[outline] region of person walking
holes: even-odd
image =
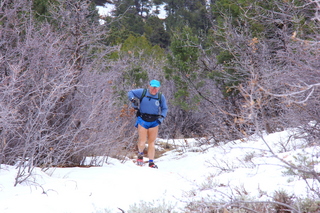
[[[165,97],[161,92],[159,92],[161,84],[158,80],[151,80],[148,89],[135,89],[128,92],[128,97],[131,102],[133,107],[137,110],[137,117],[135,125],[137,129],[139,138],[138,139],[138,155],[137,164],[141,166],[144,164],[143,161],[145,145],[148,141],[148,149],[149,167],[154,168],[159,168],[154,164],[155,148],[155,141],[158,134],[159,126],[163,121],[167,114],[168,109]]]

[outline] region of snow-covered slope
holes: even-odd
[[[302,140],[288,139],[293,130],[289,130],[264,136],[265,143],[260,137],[251,137],[250,139],[234,141],[214,147],[209,144],[194,148],[193,145],[198,143],[196,139],[173,140],[166,141],[158,138],[158,143],[171,143],[179,146],[175,149],[168,152],[163,156],[155,160],[160,169],[153,169],[146,167],[137,167],[132,160],[122,163],[115,159],[111,159],[101,167],[81,168],[55,168],[44,172],[37,168],[29,179],[23,183],[14,187],[14,182],[16,171],[15,167],[5,165],[1,165],[0,172],[0,213],[7,213],[44,213],[78,213],[101,212],[121,212],[119,208],[126,211],[135,203],[148,202],[169,204],[178,212],[183,212],[183,207],[189,200],[213,200],[228,201],[229,197],[248,196],[253,200],[270,200],[274,192],[281,189],[298,197],[313,197],[312,192],[308,189],[306,181],[296,176],[285,175],[288,171],[281,159],[291,162],[301,163],[299,156],[307,157],[317,172],[319,168],[319,156],[320,150],[318,146],[305,148]],[[315,189],[319,189],[319,183],[309,178],[308,183]],[[268,146],[273,150],[275,156],[268,150]]]

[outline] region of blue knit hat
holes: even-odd
[[[153,87],[160,87],[160,82],[156,80],[151,80],[150,82],[150,86]]]

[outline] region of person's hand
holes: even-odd
[[[163,122],[164,118],[161,114],[157,120],[158,123],[161,124]]]
[[[130,101],[135,105],[139,104],[138,103],[136,98],[131,98]]]
[[[139,102],[138,102],[137,98],[133,98],[135,97],[131,98],[130,100],[132,103],[132,107],[137,110],[138,110],[139,106]]]

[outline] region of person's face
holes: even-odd
[[[158,92],[160,88],[161,87],[153,87],[149,86],[149,91],[151,95],[156,95]]]

